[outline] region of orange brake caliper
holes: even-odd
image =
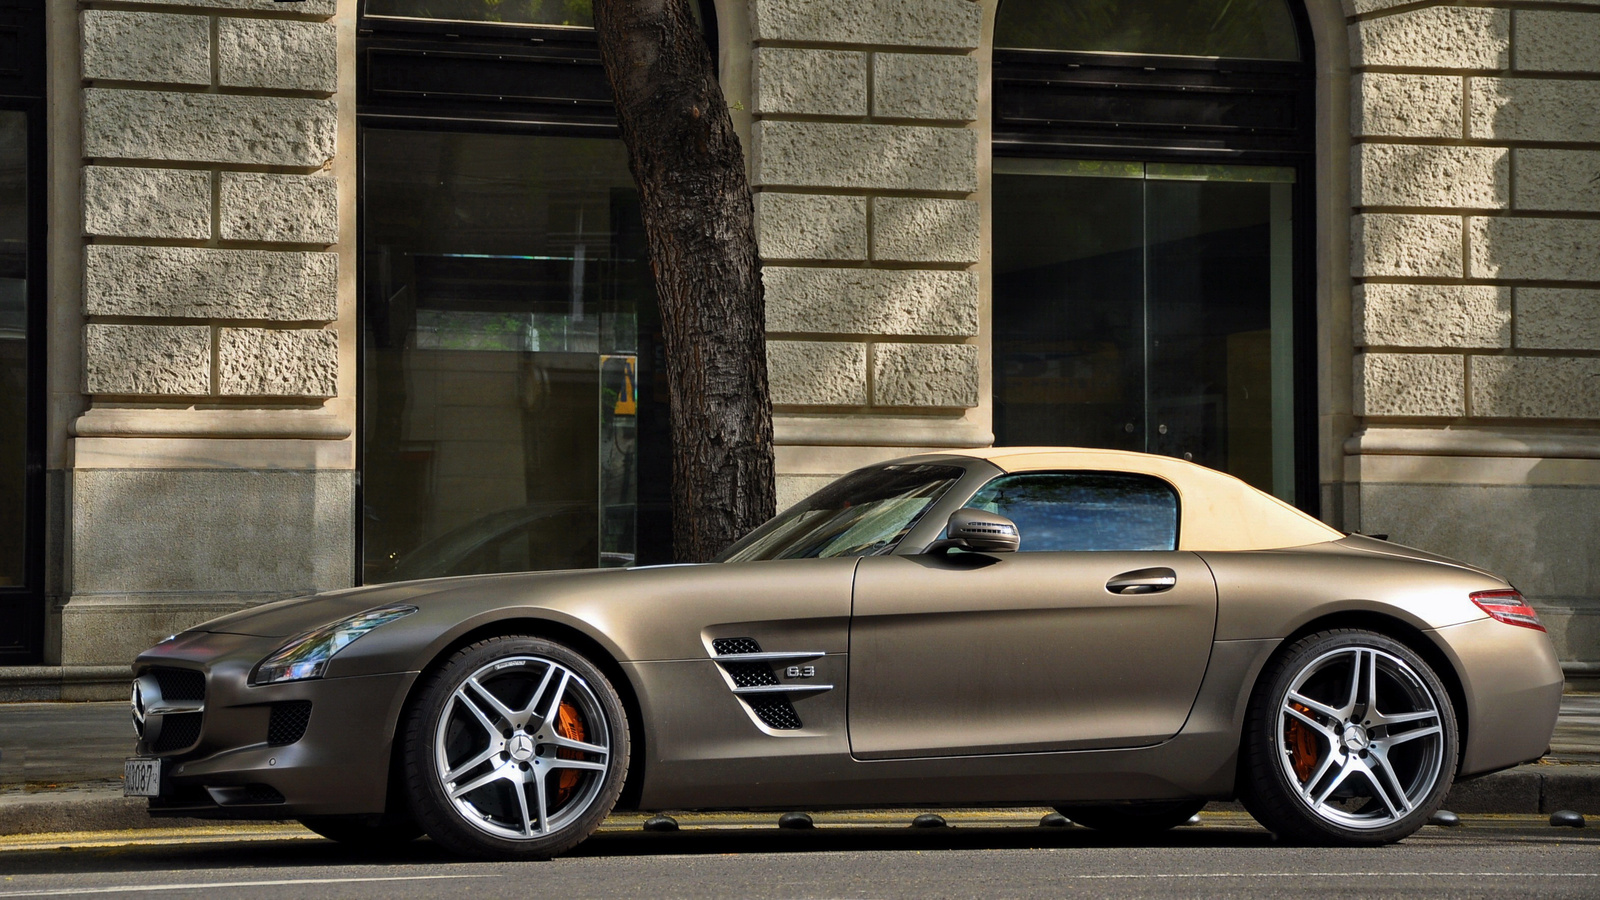
[[[586,741],[586,730],[575,706],[570,703],[564,702],[559,705],[556,726],[557,733],[570,740],[579,741]],[[555,801],[556,807],[564,804],[576,788],[580,780],[581,770],[563,769],[558,774]],[[582,760],[582,752],[568,748],[560,748],[557,753],[558,758]]]
[[[1320,756],[1319,742],[1311,729],[1304,723],[1296,719],[1291,719],[1287,724],[1285,731],[1293,769],[1302,783],[1311,778]],[[1312,715],[1312,710],[1298,703],[1291,703],[1292,707],[1303,714]]]

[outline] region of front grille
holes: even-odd
[[[153,748],[155,752],[162,753],[181,750],[191,746],[199,740],[203,714],[198,712],[168,715],[163,718],[161,731]]]
[[[275,703],[271,705],[267,734],[267,742],[272,745],[282,745],[293,744],[303,737],[308,726],[311,713],[312,705],[311,701],[300,700]]]
[[[721,663],[738,688],[755,686],[778,685],[779,681],[769,665],[764,663],[750,662],[746,663]]]
[[[169,701],[203,701],[205,697],[205,675],[198,670],[161,667],[157,667],[150,670],[160,688],[163,699]]]
[[[792,730],[801,728],[802,724],[789,699],[783,696],[772,697],[750,697],[746,698],[751,708],[764,724],[775,730]]]
[[[719,638],[712,641],[713,652],[719,656],[734,654],[756,653],[761,652],[760,644],[753,639],[746,637],[738,637],[734,638]]]

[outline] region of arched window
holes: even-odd
[[[365,0],[357,34],[361,263],[361,580],[370,583],[431,576],[669,561],[670,446],[656,304],[637,197],[596,44],[589,0]]]
[[[994,399],[996,439],[1001,445],[1058,444],[1143,450],[1186,458],[1226,471],[1308,509],[1315,505],[1313,320],[1309,222],[1313,127],[1309,31],[1287,0],[1003,0],[998,11],[994,60]]]

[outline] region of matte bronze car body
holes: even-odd
[[[1553,730],[1563,678],[1543,630],[1508,626],[1468,600],[1470,593],[1507,590],[1507,582],[1482,570],[1376,539],[1344,535],[1226,475],[1170,458],[1107,451],[1009,449],[927,455],[897,462],[960,467],[960,479],[933,503],[887,555],[463,577],[354,589],[278,603],[210,621],[140,654],[134,669],[171,695],[183,669],[203,676],[202,709],[176,738],[140,742],[138,753],[162,758],[162,794],[150,801],[153,814],[272,818],[372,815],[404,808],[400,730],[428,674],[459,648],[490,635],[538,635],[591,659],[621,695],[631,734],[622,809],[815,808],[886,805],[1057,804],[1233,798],[1239,791],[1248,711],[1267,669],[1299,636],[1354,628],[1392,638],[1425,662],[1445,688],[1460,742],[1456,778],[1488,772],[1541,757]],[[1177,549],[1165,551],[957,554],[925,552],[979,487],[1008,472],[1142,472],[1175,487],[1181,513]],[[333,656],[321,678],[251,685],[252,670],[291,637],[352,614],[399,602],[417,611],[371,631]],[[1170,570],[1172,584],[1153,592],[1111,593],[1108,582],[1147,570]],[[740,686],[751,662],[770,667],[774,684]],[[782,697],[794,723],[766,706]]]

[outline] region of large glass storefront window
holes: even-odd
[[[1293,234],[1293,168],[998,159],[994,174],[995,268],[995,428],[1005,443],[1109,447],[1174,455],[1220,469],[1291,501],[1294,497]]]
[[[0,111],[0,588],[25,586],[28,543],[27,464],[29,429],[28,276],[28,202],[27,115],[19,111]]]
[[[665,398],[656,386],[658,327],[638,203],[622,144],[615,139],[367,128],[363,132],[363,579],[369,583],[440,575],[622,565],[666,560],[669,540],[664,515],[667,457]]]

